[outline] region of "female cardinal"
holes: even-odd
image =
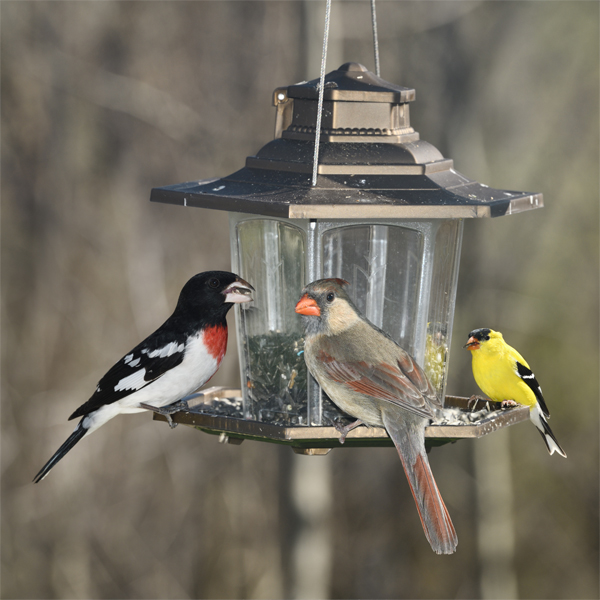
[[[343,287],[348,283],[340,279],[322,279],[314,282],[305,287],[295,309],[303,318],[305,333],[305,361],[310,372],[334,403],[342,410],[359,420],[345,428],[340,439],[342,444],[348,431],[361,424],[385,428],[397,449],[413,494],[426,536],[435,552],[439,554],[452,554],[458,543],[456,532],[433,477],[425,450],[424,431],[437,409],[441,409],[442,405],[425,374],[411,356],[394,342],[391,338],[360,315]]]

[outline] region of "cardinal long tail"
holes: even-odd
[[[537,405],[531,409],[530,418],[540,433],[551,456],[555,452],[566,458],[568,457],[561,447],[551,429],[539,405]]]
[[[439,554],[451,554],[455,552],[458,542],[457,535],[451,519],[435,481],[426,454],[424,442],[424,419],[403,413],[400,417],[384,414],[384,424],[397,449],[407,477],[418,511],[425,534],[433,550]]]
[[[427,539],[435,552],[439,554],[451,554],[455,551],[458,542],[457,535],[449,514],[438,489],[425,454],[418,454],[415,463],[411,466],[401,457],[403,464]]]
[[[37,474],[33,480],[34,483],[37,483],[46,477],[50,470],[86,435],[89,430],[83,426],[83,418],[78,424],[73,432],[52,457]]]

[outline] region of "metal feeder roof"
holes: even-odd
[[[151,189],[151,201],[293,219],[342,218],[371,219],[398,218],[456,218],[495,217],[543,207],[543,194],[494,189],[469,179],[455,170],[451,159],[447,159],[431,144],[422,140],[410,125],[409,104],[415,97],[415,90],[388,83],[357,63],[347,63],[326,75],[319,152],[317,186],[311,185],[319,79],[275,89],[274,104],[277,108],[276,138],[247,159],[245,167],[226,177],[189,182]]]

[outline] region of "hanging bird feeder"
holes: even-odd
[[[543,206],[542,194],[492,189],[465,177],[431,144],[422,140],[410,124],[409,103],[415,99],[415,90],[388,83],[357,63],[347,63],[325,76],[316,180],[312,180],[319,92],[319,79],[274,90],[276,113],[275,139],[246,160],[246,166],[229,176],[156,188],[151,192],[151,201],[229,211],[232,269],[256,288],[255,303],[248,311],[236,306],[236,312],[242,391],[212,388],[191,400],[189,412],[176,413],[172,420],[218,434],[231,442],[248,438],[287,444],[302,453],[324,453],[339,444],[336,427],[346,417],[332,404],[309,374],[304,363],[301,318],[293,311],[303,286],[316,279],[334,277],[348,280],[350,296],[365,316],[414,356],[424,368],[439,396],[444,398],[457,285],[458,269],[464,218],[501,217]],[[467,410],[466,399],[447,397],[448,418],[429,427],[425,435],[432,444],[481,435],[529,417],[527,408],[488,410],[483,415]],[[360,427],[349,433],[345,445],[391,445],[384,429]]]

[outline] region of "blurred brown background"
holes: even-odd
[[[30,480],[73,429],[66,417],[88,398],[107,368],[169,316],[183,282],[198,271],[229,268],[227,214],[149,203],[151,187],[231,173],[273,136],[274,114],[270,101],[273,88],[318,76],[325,2],[17,2],[1,1],[2,176],[2,598],[267,598],[290,597],[374,598],[598,598],[598,200],[599,5],[595,2],[378,2],[382,77],[417,90],[410,123],[466,175],[494,187],[543,192],[546,208],[526,214],[466,223],[448,393],[475,394],[468,353],[461,349],[471,328],[497,328],[526,356],[542,385],[553,416],[551,426],[570,458],[550,457],[532,424],[521,424],[482,440],[466,441],[431,451],[432,467],[459,534],[458,553],[447,558],[434,555],[426,542],[397,456],[393,448],[337,450],[326,457],[294,457],[288,448],[250,442],[232,447],[186,427],[170,428],[144,414],[118,417],[80,444],[41,485]],[[328,71],[351,59],[374,69],[368,1],[334,3]],[[234,338],[214,385],[239,383]]]

